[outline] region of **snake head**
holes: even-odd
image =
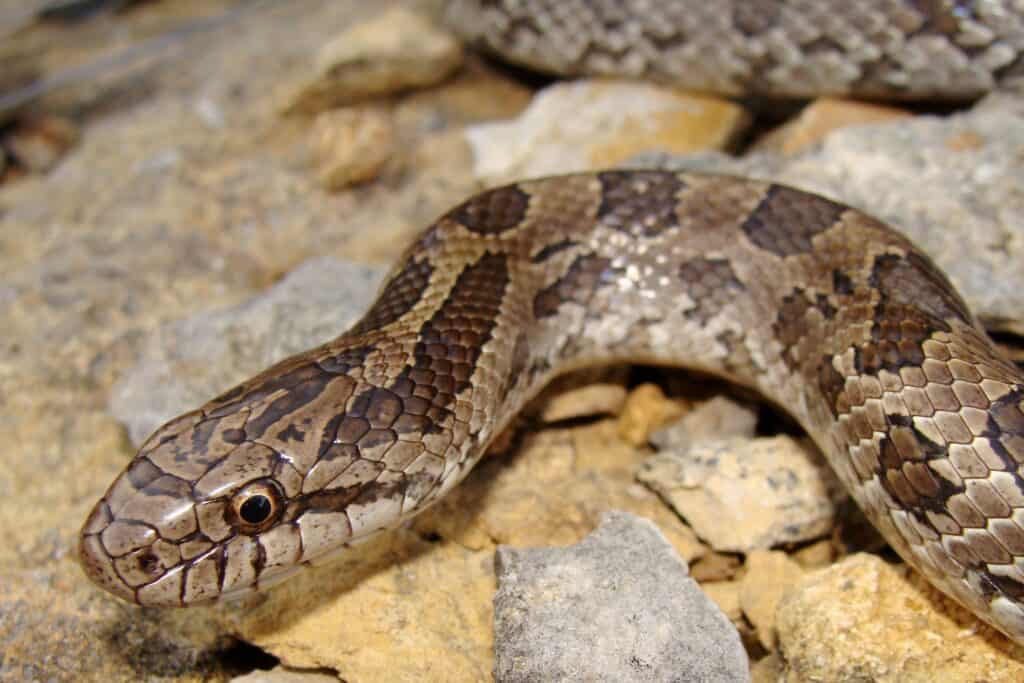
[[[283,393],[281,377],[260,386],[248,385],[242,399],[232,400],[232,392],[164,425],[147,440],[129,466],[119,475],[85,521],[80,537],[80,559],[87,575],[100,586],[122,598],[142,605],[185,606],[240,596],[280,581],[301,566],[374,532],[397,524],[402,514],[404,477],[389,484],[383,464],[359,457],[371,451],[365,429],[355,424],[365,418],[347,418],[343,410],[355,384],[349,377],[318,374],[314,366],[305,365],[292,372]],[[344,444],[349,433],[360,438]]]
[[[269,447],[241,439],[244,434],[227,422],[195,411],[169,422],[154,433],[93,509],[82,529],[79,556],[90,579],[119,597],[144,605],[185,606],[248,592],[284,574],[274,567],[286,559],[289,568],[295,565],[302,544],[295,533],[279,525],[289,502],[285,492],[288,464]]]

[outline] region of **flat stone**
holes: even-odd
[[[776,640],[776,610],[785,592],[797,583],[803,575],[803,569],[782,551],[753,550],[746,558],[745,567],[746,571],[740,584],[739,600],[742,611],[754,626],[759,640],[768,651],[775,650]]]
[[[380,108],[356,107],[322,112],[315,117],[311,131],[311,145],[319,163],[319,176],[321,184],[329,191],[335,191],[374,179],[393,156],[395,144],[395,131],[389,113]]]
[[[651,383],[644,383],[633,389],[629,394],[619,414],[619,434],[626,442],[636,446],[646,445],[653,430],[657,429],[679,417],[684,413],[683,405],[667,397],[658,385]]]
[[[798,115],[756,142],[754,151],[773,152],[790,155],[800,152],[818,143],[831,132],[845,127],[893,121],[912,117],[912,112],[901,108],[834,97],[825,97],[816,99],[803,108]]]
[[[740,583],[735,581],[710,581],[701,583],[700,587],[705,593],[735,625],[743,619],[743,612],[740,602]]]
[[[635,681],[687,680],[732,682],[749,680],[747,657],[734,626],[687,574],[686,566],[653,523],[624,512],[606,513],[600,526],[582,542],[569,548],[514,549],[500,546],[495,557],[500,586],[495,598],[495,680],[505,682],[547,680]]]
[[[677,420],[653,432],[650,436],[650,443],[658,449],[684,448],[704,440],[719,440],[730,437],[752,438],[755,434],[759,415],[756,410],[723,396],[716,396],[710,400],[703,402]]]
[[[638,472],[638,479],[653,489],[679,513],[701,538],[720,551],[740,552],[817,538],[825,534],[832,528],[835,512],[834,499],[840,489],[835,476],[812,447],[807,447],[791,437],[783,435],[752,440],[735,438],[661,453],[650,458]]]
[[[750,118],[742,107],[727,100],[687,93],[653,84],[611,80],[580,80],[551,85],[536,94],[530,106],[516,119],[504,122],[478,124],[467,128],[466,136],[474,151],[476,176],[485,183],[495,184],[525,177],[532,177],[615,166],[644,151],[661,150],[678,154],[711,149],[726,149],[747,127]]]
[[[400,6],[395,6],[366,21],[351,27],[323,46],[317,56],[315,74],[288,97],[282,108],[285,114],[298,113],[311,114],[364,99],[381,97],[413,88],[420,88],[441,82],[460,66],[464,57],[459,41],[422,14]]]
[[[224,629],[276,656],[289,668],[334,670],[342,680],[359,681],[434,680],[443,681],[486,680],[492,665],[491,597],[495,589],[492,551],[473,551],[451,542],[430,543],[407,531],[396,531],[360,546],[331,563],[306,570],[266,594],[247,603],[226,606],[221,615]]]
[[[574,372],[557,378],[545,388],[538,401],[541,405],[539,416],[542,421],[549,423],[571,419],[601,415],[618,415],[627,401],[628,391],[625,385],[628,378],[628,367],[604,367]]]
[[[338,683],[338,677],[313,671],[306,671],[290,670],[283,667],[277,667],[268,671],[256,671],[232,678],[230,683]]]
[[[1024,680],[1024,648],[1015,645],[937,591],[904,565],[891,565],[873,555],[857,553],[825,569],[809,573],[784,597],[777,610],[777,626],[781,657],[785,667],[784,681],[796,683],[827,681],[838,683],[959,683],[967,680],[999,683]]]

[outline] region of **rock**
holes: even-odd
[[[221,615],[225,629],[281,659],[282,664],[292,668],[334,670],[342,680],[359,681],[435,680],[440,681],[485,680],[492,667],[491,598],[495,589],[492,551],[471,551],[452,542],[428,542],[407,531],[395,531],[359,547],[336,562],[306,570],[254,601],[226,607]]]
[[[772,653],[767,656],[762,658],[752,665],[751,670],[751,677],[752,683],[786,683],[783,677],[784,671],[784,665],[781,659],[776,654]]]
[[[389,115],[385,110],[366,108],[350,108],[323,112],[316,116],[311,130],[314,153],[319,162],[319,180],[327,191],[336,191],[352,185],[371,180],[377,176],[392,156],[395,144],[395,132]]]
[[[33,173],[44,173],[52,169],[77,141],[79,136],[77,127],[71,120],[56,116],[46,116],[26,119],[18,124],[6,137],[3,143],[15,163]]]
[[[662,452],[646,461],[638,473],[638,479],[659,493],[694,529],[698,535],[717,550],[741,552],[821,537],[832,528],[835,510],[833,499],[840,487],[835,477],[816,451],[785,435],[751,440],[736,439],[707,443],[681,451]]]
[[[739,600],[742,611],[754,626],[759,640],[768,651],[775,650],[776,630],[776,609],[785,592],[798,582],[804,573],[801,567],[784,553],[779,551],[754,550],[747,557],[745,565],[746,572],[740,584]]]
[[[489,185],[516,179],[614,166],[643,151],[661,150],[679,154],[708,149],[725,149],[747,128],[749,117],[742,107],[726,100],[682,92],[657,85],[627,81],[601,80],[582,80],[553,84],[536,94],[530,107],[517,119],[505,122],[481,124],[467,128],[466,136],[474,150],[476,176]]]
[[[904,565],[890,565],[874,555],[856,554],[826,569],[807,574],[786,596],[776,611],[779,642],[787,683],[822,681],[845,683],[872,681],[879,683],[950,683],[966,681],[1007,682],[1024,680],[1024,648],[1016,646],[925,583],[923,579]]]
[[[267,671],[256,671],[232,678],[230,683],[337,683],[339,679],[335,676],[313,671],[292,670],[279,666]]]
[[[472,549],[492,549],[498,543],[516,546],[570,545],[579,541],[596,526],[602,513],[616,508],[652,520],[685,560],[692,561],[702,557],[708,550],[693,533],[653,492],[635,482],[634,471],[647,455],[618,439],[615,420],[603,420],[566,429],[548,429],[522,435],[513,456],[485,458],[467,479],[416,521],[415,528],[426,537],[440,536]]]
[[[710,581],[701,583],[700,587],[704,592],[734,624],[743,620],[743,612],[740,602],[740,583],[735,581]]]
[[[230,683],[338,683],[338,677],[313,671],[306,671],[290,670],[279,666],[269,671],[254,671],[250,673],[232,678]]]
[[[496,562],[500,588],[495,596],[495,679],[504,682],[547,680],[641,681],[683,680],[732,682],[749,680],[747,659],[734,626],[687,575],[686,566],[652,523],[624,512],[605,514],[600,527],[580,543],[569,548],[497,549]]]
[[[1024,154],[1024,107],[1012,105],[1013,97],[994,98],[968,112],[943,117],[919,116],[888,123],[844,128],[830,133],[815,147],[788,159],[766,154],[752,155],[741,160],[714,154],[685,158],[649,155],[632,159],[630,164],[746,175],[784,182],[855,206],[894,226],[908,236],[933,258],[989,328],[1024,333],[1024,309],[1019,292],[1024,290],[1024,240],[1018,239],[1020,216],[1024,214],[1020,157]]]
[[[672,448],[686,448],[690,445],[706,440],[719,440],[730,437],[752,438],[755,434],[758,418],[758,414],[756,410],[723,396],[718,396],[699,405],[678,420],[652,433],[650,437],[651,444],[660,450]]]
[[[572,373],[557,378],[546,388],[539,400],[541,404],[540,419],[548,423],[577,418],[601,415],[617,415],[622,409],[628,394],[625,384],[628,376],[628,368],[621,367],[591,369]]]
[[[122,377],[113,389],[110,405],[110,411],[127,425],[133,442],[139,443],[164,421],[200,404],[277,361],[335,337],[349,327],[364,311],[383,275],[383,270],[324,257],[309,261],[272,288],[248,302],[228,309],[203,313],[168,324],[149,339],[139,363]]]
[[[705,553],[690,566],[690,575],[700,583],[726,581],[734,578],[742,568],[742,559],[737,555],[710,551]]]
[[[658,385],[647,383],[638,386],[630,392],[620,413],[619,424],[619,434],[626,442],[636,446],[646,445],[651,431],[680,416],[684,410],[679,403],[667,398]]]
[[[69,557],[58,557],[44,568],[18,569],[6,564],[0,570],[0,681],[68,681],[89,680],[104,681],[149,679],[180,680],[206,680],[222,678],[225,674],[221,655],[230,643],[201,612],[189,614],[164,611],[143,619],[136,608],[98,594]]]
[[[912,112],[900,108],[833,97],[824,97],[813,101],[800,111],[798,115],[764,137],[755,144],[754,151],[773,152],[789,155],[797,153],[818,143],[832,131],[851,126],[887,122],[912,117]]]
[[[381,97],[413,88],[420,88],[441,82],[462,64],[463,54],[458,40],[420,14],[397,5],[381,13],[373,19],[353,26],[322,47],[316,59],[315,75],[288,97],[282,109],[285,114],[301,113],[311,114],[365,99]]]
[[[791,558],[799,565],[805,569],[815,569],[827,566],[832,562],[835,556],[835,548],[830,540],[822,540],[810,544],[792,553]]]

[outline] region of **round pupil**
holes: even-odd
[[[249,497],[241,506],[239,512],[242,519],[249,524],[258,524],[264,521],[269,517],[272,508],[271,502],[267,496],[260,494]]]

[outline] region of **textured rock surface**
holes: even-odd
[[[232,679],[230,683],[336,683],[338,679],[334,676],[322,673],[292,670],[287,670],[280,666],[268,671],[255,671]]]
[[[315,74],[289,97],[283,108],[286,113],[313,113],[356,101],[395,93],[410,88],[428,86],[442,81],[461,64],[463,55],[458,41],[447,32],[437,27],[424,15],[397,5],[369,20],[350,27],[321,48],[316,60]]]
[[[545,680],[646,681],[682,680],[734,682],[748,680],[748,662],[734,627],[687,575],[686,567],[654,525],[634,515],[608,512],[597,530],[574,547],[562,549],[498,549],[499,590],[495,597],[496,680],[511,682]]]
[[[709,442],[683,450],[662,452],[646,461],[637,478],[659,493],[694,529],[700,538],[717,550],[741,552],[820,537],[832,527],[835,511],[834,499],[840,485],[813,447],[806,447],[787,435],[749,440],[737,439]]]
[[[369,181],[376,177],[392,157],[396,146],[394,126],[389,113],[382,109],[368,107],[352,108],[322,112],[316,116],[311,133],[314,155],[318,158],[321,183],[329,191],[339,190],[348,186]]]
[[[875,556],[858,553],[826,569],[808,574],[782,601],[777,614],[779,639],[785,667],[785,683],[824,681],[839,683],[860,683],[871,680],[880,683],[957,683],[965,681],[1009,682],[1024,680],[1024,652],[959,608],[903,566],[891,566]]]
[[[803,573],[799,565],[783,552],[777,551],[755,550],[747,556],[745,564],[745,573],[741,582],[739,600],[741,609],[754,627],[761,644],[768,650],[774,649],[776,638],[776,610],[786,591],[799,581]]]
[[[552,85],[538,93],[528,109],[518,118],[511,121],[476,125],[467,129],[466,136],[474,150],[476,175],[487,184],[496,184],[514,179],[614,166],[641,152],[655,149],[683,153],[712,149],[725,149],[745,130],[749,118],[741,107],[728,101],[686,93],[654,85],[625,81],[584,80]]]
[[[798,115],[758,141],[756,147],[757,151],[767,151],[790,155],[804,150],[820,142],[833,131],[852,126],[888,122],[911,117],[911,112],[896,107],[831,97],[826,97],[815,100],[802,109]]]
[[[683,450],[704,440],[719,440],[730,437],[754,438],[758,417],[757,411],[748,406],[741,404],[723,396],[719,396],[699,405],[681,418],[664,427],[653,432],[650,436],[650,443],[660,450],[669,449]]]

